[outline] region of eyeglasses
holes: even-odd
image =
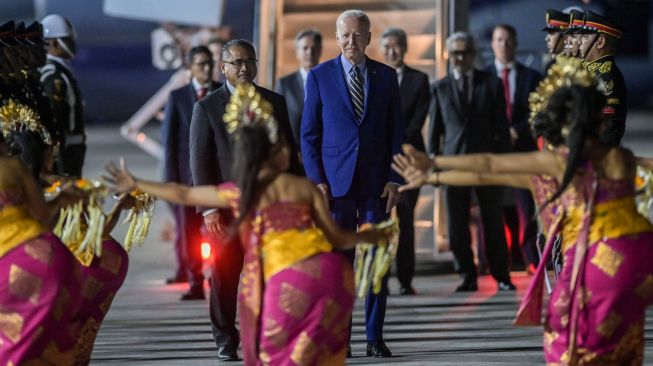
[[[243,65],[247,65],[247,67],[255,67],[258,60],[254,59],[243,60],[241,59],[237,59],[233,61],[224,61],[223,59],[223,62],[234,66],[234,67],[238,69],[242,68]]]

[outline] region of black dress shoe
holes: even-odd
[[[477,291],[478,287],[476,279],[465,279],[461,285],[460,285],[456,288],[456,292],[470,292]]]
[[[416,293],[416,292],[412,286],[401,286],[399,292],[400,295],[415,295]]]
[[[499,291],[512,291],[516,290],[516,288],[514,284],[509,280],[507,281],[499,281],[498,283],[498,287]]]
[[[383,341],[379,341],[377,342],[367,343],[366,355],[369,357],[381,358],[385,358],[392,357],[392,353]]]
[[[200,300],[205,300],[205,294],[203,289],[201,288],[191,288],[189,291],[181,295],[180,299],[181,301]]]
[[[187,278],[178,276],[174,276],[176,277],[171,277],[166,279],[166,284],[173,284],[184,283],[188,282]]]
[[[237,352],[237,346],[236,346],[228,344],[227,345],[221,346],[218,350],[218,358],[223,361],[237,361],[239,360]]]

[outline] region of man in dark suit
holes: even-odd
[[[496,76],[473,68],[475,52],[473,39],[468,33],[456,32],[446,40],[451,71],[447,76],[433,84],[432,91],[431,119],[429,128],[430,144],[430,152],[436,154],[453,155],[484,152],[502,152],[509,148],[510,142],[501,82]],[[477,291],[477,270],[475,266],[471,249],[471,239],[469,227],[470,217],[470,202],[472,189],[475,193],[480,207],[489,267],[501,290],[515,290],[510,278],[506,240],[503,228],[501,209],[503,190],[498,187],[479,187],[475,188],[447,186],[445,192],[450,242],[460,273],[464,275],[464,281],[455,291]]]
[[[222,118],[235,86],[242,83],[252,83],[257,73],[256,54],[252,44],[242,39],[235,39],[224,45],[220,66],[226,78],[225,84],[194,105],[191,124],[190,141],[190,165],[194,185],[216,185],[230,180],[232,156],[232,146]],[[199,208],[204,217],[204,223],[209,233],[216,252],[215,262],[212,268],[210,304],[210,311],[213,334],[218,348],[218,358],[225,360],[236,360],[239,337],[235,324],[238,282],[243,262],[243,255],[240,243],[226,240],[225,229],[234,220],[230,210],[218,210],[210,208]],[[300,172],[297,150],[293,142],[286,104],[284,97],[269,90],[256,86],[261,96],[272,104],[275,118],[279,124],[280,131],[288,140],[293,152],[291,156],[291,171],[295,173]]]
[[[386,64],[396,69],[399,84],[403,119],[406,132],[406,142],[412,145],[420,151],[425,151],[425,146],[422,135],[422,128],[427,116],[431,97],[428,78],[426,74],[405,65],[404,58],[408,46],[406,33],[402,29],[394,28],[387,28],[381,36],[381,48],[383,52]],[[415,266],[414,237],[414,211],[419,195],[419,189],[403,192],[397,207],[400,228],[399,237],[399,244],[396,256],[396,263],[397,277],[400,284],[400,295],[411,295],[415,294],[412,284]]]
[[[392,68],[366,57],[365,50],[371,39],[369,18],[361,10],[349,10],[342,13],[336,21],[336,39],[342,54],[313,68],[307,75],[306,94],[301,126],[301,150],[307,177],[316,184],[330,205],[333,217],[340,226],[348,230],[356,230],[359,224],[379,222],[387,218],[391,208],[399,202],[398,184],[403,180],[389,169],[392,155],[400,152],[404,136],[397,74]],[[384,342],[382,333],[387,297],[387,275],[379,294],[368,293],[366,300],[366,311],[367,355],[375,357],[390,357],[391,353]],[[354,250],[347,252],[353,262]]]
[[[191,48],[187,62],[192,75],[190,84],[172,91],[167,102],[161,131],[164,148],[165,181],[189,185],[193,184],[189,163],[190,159],[189,146],[190,125],[194,103],[222,85],[211,80],[213,66],[212,55],[209,49],[204,46]],[[168,283],[188,281],[190,286],[189,291],[181,296],[181,300],[195,300],[204,299],[202,264],[200,242],[200,228],[202,223],[201,216],[191,207],[173,205],[173,209],[177,232],[177,238],[175,244],[178,263],[178,269],[176,275],[172,278],[168,279]]]
[[[508,24],[499,24],[493,29],[491,46],[495,57],[494,62],[488,66],[487,71],[496,75],[502,82],[506,112],[513,151],[526,152],[538,150],[535,140],[532,136],[528,120],[530,115],[530,111],[528,102],[529,94],[534,91],[541,79],[541,75],[536,71],[516,61],[517,39],[517,33],[514,27]],[[506,188],[506,192],[515,204],[504,207],[504,219],[511,233],[512,242],[511,251],[518,255],[520,247],[525,265],[530,265],[530,270],[534,271],[539,261],[536,245],[537,225],[534,219],[535,207],[532,195],[530,190]]]
[[[299,32],[295,38],[295,45],[296,57],[299,63],[300,68],[295,72],[285,76],[276,83],[275,91],[285,97],[287,102],[291,126],[295,142],[299,147],[299,141],[302,111],[304,104],[304,89],[308,72],[312,68],[318,64],[322,51],[322,35],[318,30],[312,29],[307,29]]]

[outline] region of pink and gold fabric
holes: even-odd
[[[117,292],[122,285],[126,277],[128,268],[129,258],[127,253],[122,246],[114,238],[108,237],[102,242],[102,256],[93,258],[89,266],[81,266],[82,279],[81,302],[80,310],[77,315],[75,321],[80,325],[75,350],[75,365],[88,365],[96,337],[102,323]]]
[[[597,178],[590,165],[583,179],[565,192],[561,198],[564,211],[555,225],[559,227],[563,237],[564,265],[549,301],[548,311],[545,317],[544,349],[547,365],[641,365],[643,361],[643,325],[646,308],[653,303],[653,267],[650,262],[653,257],[653,227],[647,219],[637,213],[634,200],[634,190],[632,182]],[[541,311],[534,304],[541,303],[541,282],[537,276],[545,270],[546,261],[543,260],[522,304],[515,324],[539,324]]]
[[[75,357],[74,349],[78,329],[74,320],[80,306],[80,268],[71,253],[52,233],[48,232],[28,214],[24,207],[20,189],[9,191],[5,189],[0,192],[0,365],[71,365]]]
[[[354,280],[351,266],[342,254],[333,251],[321,231],[314,226],[309,205],[279,202],[257,212],[250,223],[243,240],[246,251],[239,298],[241,335],[245,365],[344,365],[348,341],[349,321],[354,301]]]

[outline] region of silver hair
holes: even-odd
[[[447,38],[446,43],[447,50],[451,50],[454,42],[462,41],[466,41],[466,46],[469,51],[475,52],[475,43],[473,37],[469,33],[460,31],[452,34]]]
[[[338,28],[339,23],[343,21],[347,18],[354,18],[359,21],[363,23],[366,27],[368,32],[370,31],[371,27],[371,23],[369,18],[365,12],[361,10],[350,9],[345,11],[339,15],[336,21],[336,31]]]
[[[404,52],[407,51],[408,44],[407,43],[407,37],[406,33],[403,29],[392,27],[388,27],[390,28],[385,29],[381,36],[381,40],[387,37],[397,37],[400,46]]]

